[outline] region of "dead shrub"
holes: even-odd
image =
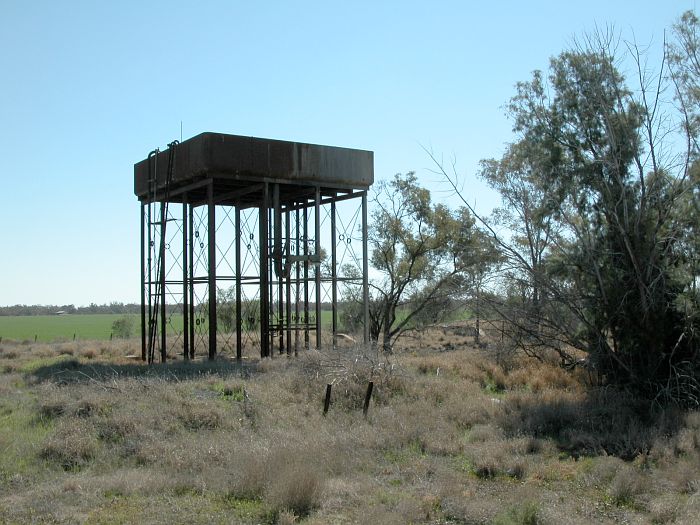
[[[376,495],[382,503],[369,511],[369,514],[361,516],[364,523],[379,523],[389,525],[398,525],[422,523],[434,523],[439,514],[441,502],[439,497],[432,495],[421,497],[415,497],[405,494],[395,494],[391,491]]]
[[[80,354],[80,356],[86,359],[91,360],[97,357],[98,353],[95,349],[89,348],[90,349],[83,350]]]
[[[542,451],[543,447],[543,443],[542,440],[528,436],[525,437],[508,440],[507,445],[509,449],[513,454],[522,455],[529,455],[536,454]]]
[[[75,404],[73,412],[76,416],[85,418],[103,415],[109,412],[109,405],[105,399],[99,396],[94,396],[90,397],[87,397],[80,400]]]
[[[108,414],[112,408],[112,402],[105,393],[92,387],[82,386],[75,388],[60,387],[51,384],[41,387],[37,409],[39,419],[53,419],[63,416],[76,416],[82,418],[91,418]]]
[[[655,524],[662,524],[671,523],[676,520],[681,503],[677,495],[665,494],[652,500],[649,505],[649,509],[651,516],[651,522]]]
[[[441,410],[447,420],[451,422],[459,428],[468,429],[476,425],[482,424],[486,424],[493,421],[495,415],[501,411],[500,400],[493,400],[484,398],[482,392],[475,394],[468,394],[459,398],[453,398],[442,405]]]
[[[474,524],[482,524],[491,523],[493,519],[499,512],[502,508],[502,503],[493,498],[473,497],[476,495],[472,491],[461,490],[456,486],[446,487],[441,490],[441,509],[444,516],[449,520],[448,523],[452,522]]]
[[[57,465],[66,470],[74,470],[82,468],[95,458],[99,447],[92,426],[81,424],[79,420],[64,420],[52,435],[47,438],[41,448],[40,455],[44,460]]]
[[[694,494],[693,496],[689,497],[684,505],[679,507],[676,523],[681,524],[692,524],[697,523],[697,519],[700,514],[700,494]]]
[[[619,506],[630,505],[634,503],[635,497],[641,494],[647,490],[648,484],[646,477],[639,471],[630,465],[625,465],[618,470],[613,477],[607,490],[608,494],[614,503]]]
[[[39,417],[42,419],[53,419],[62,416],[67,412],[68,408],[66,400],[62,399],[48,398],[50,399],[42,399],[39,404]]]
[[[571,390],[578,386],[577,382],[570,373],[559,367],[546,364],[530,370],[531,376],[527,384],[533,392],[537,392],[548,389],[561,390]]]
[[[101,420],[96,424],[97,428],[98,436],[101,440],[111,443],[119,443],[132,436],[136,433],[136,425],[131,417],[119,416]]]
[[[507,389],[508,383],[507,376],[501,367],[493,365],[484,369],[484,375],[481,379],[481,385],[488,393],[497,393],[502,392]]]
[[[700,411],[690,411],[685,416],[685,424],[687,428],[696,430],[700,430]]]
[[[204,429],[211,430],[219,428],[222,424],[223,420],[223,414],[219,408],[208,404],[201,404],[197,405],[189,404],[180,407],[178,414],[178,418],[184,427],[189,430],[195,431]]]
[[[502,442],[481,443],[476,445],[470,445],[465,448],[465,454],[468,459],[468,467],[472,474],[481,479],[490,479],[495,477],[503,472],[503,467],[505,451],[502,446]]]
[[[427,375],[437,375],[438,371],[441,366],[439,361],[432,359],[423,359],[417,364],[417,369],[420,374]]]
[[[503,433],[501,429],[491,424],[475,424],[468,432],[466,436],[466,441],[469,443],[479,443],[499,441],[503,438]]]
[[[234,476],[230,483],[228,490],[229,495],[241,499],[259,499],[264,493],[267,482],[267,463],[265,459],[260,457],[260,452],[245,451],[247,452],[239,453],[235,461],[236,469]]]
[[[333,351],[329,350],[324,350],[308,353],[301,363],[303,374],[317,382],[333,385],[333,403],[347,410],[353,411],[362,407],[369,381],[373,381],[374,387],[371,401],[375,405],[384,405],[393,397],[403,394],[407,388],[403,378],[404,372],[394,363],[390,361],[390,356],[382,355],[372,355],[360,346],[349,348],[339,348]]]
[[[277,525],[293,525],[298,523],[296,515],[291,511],[286,509],[281,511],[278,516],[276,522]]]
[[[625,462],[616,457],[610,456],[603,456],[596,459],[586,468],[581,471],[581,481],[584,486],[601,488],[609,484],[615,476],[618,471],[625,467]]]
[[[497,515],[493,521],[493,525],[536,525],[541,523],[540,512],[540,504],[534,501],[525,501],[520,504],[513,506]]]
[[[676,491],[682,494],[694,494],[700,490],[700,470],[697,465],[700,465],[700,457],[697,456],[685,459],[684,461],[676,462],[669,468],[666,474]]]
[[[397,513],[394,506],[381,503],[371,506],[363,516],[363,519],[368,523],[375,523],[385,525],[404,525],[407,523],[417,523],[414,521],[407,521],[405,517]]]
[[[684,428],[679,431],[673,439],[672,442],[674,449],[674,455],[677,457],[682,457],[691,455],[700,449],[700,431],[690,428]]]
[[[302,517],[307,515],[314,509],[320,506],[323,483],[318,471],[307,465],[297,465],[282,469],[272,481],[266,492],[266,499],[276,510],[290,510]]]

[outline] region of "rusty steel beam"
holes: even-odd
[[[338,188],[368,188],[374,181],[373,152],[362,150],[207,132],[181,142],[174,153],[174,170],[171,185],[171,191],[177,190],[179,186],[193,183],[202,178],[213,178],[237,181],[279,182],[298,185],[328,185]],[[148,165],[145,160],[135,165],[134,193],[141,199],[148,197]],[[161,159],[163,168],[155,171],[156,192],[164,189],[167,177],[165,168],[168,152],[156,153]]]

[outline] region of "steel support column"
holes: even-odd
[[[364,328],[363,335],[363,341],[366,346],[370,343],[369,318],[369,290],[368,267],[368,214],[367,191],[362,191],[362,242],[363,280],[362,284],[363,288],[363,324]]]
[[[268,261],[268,271],[267,275],[268,285],[268,309],[266,313],[268,321],[268,339],[269,357],[274,357],[274,324],[271,322],[274,321],[274,269],[273,271],[274,261],[271,260],[271,251],[270,240],[273,239],[273,210],[270,208],[267,209],[267,222],[268,228],[267,237],[266,254]],[[268,199],[270,197],[268,192]]]
[[[303,250],[304,260],[303,277],[304,299],[304,347],[307,351],[310,347],[309,324],[309,260],[308,217],[308,212],[307,208],[303,208]]]
[[[294,337],[295,341],[294,352],[295,356],[298,355],[299,346],[300,308],[300,287],[301,267],[298,261],[295,264],[295,324]],[[297,207],[295,211],[295,255],[299,256],[301,254],[300,237],[300,211]]]
[[[140,251],[141,257],[141,262],[140,266],[141,274],[141,343],[141,355],[142,361],[146,361],[146,353],[147,349],[146,344],[146,264],[146,209],[144,203],[141,201],[141,233],[140,237],[141,243],[141,247]],[[150,252],[150,247],[148,249]]]
[[[165,363],[167,359],[166,338],[166,331],[167,327],[166,318],[166,239],[167,209],[168,207],[166,202],[160,202],[160,247],[159,253],[160,271],[160,280],[159,284],[160,288],[160,327],[161,345],[160,352],[161,362]]]
[[[194,284],[194,206],[188,203],[188,228],[190,233],[188,247],[189,271],[189,284],[188,288],[189,300],[189,355],[190,359],[194,359],[195,345],[195,319]]]
[[[147,360],[149,364],[152,363],[152,349],[154,338],[154,329],[155,329],[153,317],[153,275],[152,271],[153,261],[153,248],[152,219],[152,208],[153,204],[149,200],[147,215],[147,226],[148,230],[147,241],[147,248],[148,252],[147,263],[148,313],[148,351]]]
[[[216,272],[216,208],[214,200],[214,186],[213,181],[208,187],[207,195],[208,201],[208,261],[208,299],[209,309],[208,316],[209,332],[208,336],[209,342],[208,356],[210,360],[215,359],[217,351],[217,295]]]
[[[241,274],[242,270],[241,265],[241,236],[240,209],[237,203],[235,210],[235,262],[236,310],[235,318],[236,332],[236,359],[241,361],[242,355],[242,303]]]
[[[260,277],[260,332],[261,358],[270,357],[269,316],[269,293],[268,270],[269,263],[268,242],[268,213],[269,191],[268,184],[264,183],[262,201],[259,208]]]
[[[321,233],[320,216],[320,202],[321,198],[320,191],[320,187],[316,185],[315,192],[315,201],[314,205],[315,223],[315,292],[316,306],[315,310],[316,314],[316,348],[320,349],[322,345],[321,338],[321,304],[322,300],[321,289],[321,267],[320,260],[321,250],[320,237]]]
[[[189,292],[188,283],[188,214],[187,193],[184,192],[182,206],[182,270],[183,316],[183,357],[185,360],[189,359],[189,315],[188,294]]]
[[[332,323],[332,347],[336,348],[337,326],[337,256],[336,213],[336,204],[334,200],[331,204],[331,283]]]
[[[291,226],[290,222],[291,214],[287,208],[284,215],[285,219],[285,237],[286,241],[285,252],[286,264],[283,271],[286,282],[285,293],[286,291],[285,310],[286,346],[287,355],[291,355],[291,324],[292,320],[291,307],[292,298],[291,291],[291,268],[289,265],[289,258],[291,254]]]

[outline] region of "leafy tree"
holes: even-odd
[[[674,25],[673,30],[675,39],[667,45],[667,55],[671,65],[670,70],[673,82],[676,89],[676,98],[679,104],[679,108],[683,116],[688,140],[687,146],[696,156],[699,150],[698,141],[698,135],[700,131],[700,38],[699,34],[700,22],[694,12],[688,11],[682,15],[679,21]]]
[[[221,331],[225,333],[230,333],[234,331],[236,318],[235,286],[232,286],[226,289],[217,289],[217,324]]]
[[[552,215],[553,200],[541,179],[541,173],[553,168],[541,146],[524,142],[509,145],[501,161],[491,160],[482,160],[480,175],[491,187],[501,194],[502,206],[493,211],[492,225],[510,232],[509,243],[503,245],[504,264],[503,269],[505,281],[512,293],[507,305],[495,305],[500,315],[508,319],[512,338],[521,342],[521,346],[530,355],[538,357],[538,352],[533,350],[525,341],[535,342],[538,333],[552,316],[544,314],[547,309],[546,286],[542,283],[547,257],[558,234],[558,226]],[[562,351],[561,344],[557,348]]]
[[[449,299],[466,284],[469,271],[474,270],[477,261],[475,248],[482,239],[477,235],[471,215],[465,207],[454,212],[442,204],[433,204],[429,191],[419,185],[413,172],[403,175],[396,175],[392,180],[376,184],[368,241],[371,251],[371,263],[380,276],[370,282],[370,333],[372,340],[381,341],[382,350],[389,352],[398,337],[422,318],[436,320],[448,313],[445,307],[454,303]]]
[[[577,348],[589,353],[589,362],[605,380],[627,385],[648,397],[672,399],[682,403],[697,404],[699,391],[697,378],[698,344],[693,312],[698,312],[697,296],[687,294],[698,278],[689,263],[687,226],[699,224],[700,214],[689,203],[697,185],[693,181],[695,149],[692,96],[698,88],[688,76],[677,76],[678,100],[683,100],[682,127],[676,126],[678,113],[664,100],[666,69],[652,78],[644,67],[644,57],[634,45],[627,45],[628,56],[636,61],[638,85],[632,91],[615,65],[620,61],[613,37],[598,33],[582,44],[551,59],[548,77],[536,71],[530,81],[519,83],[509,106],[517,139],[501,159],[483,162],[482,175],[501,195],[504,205],[493,220],[482,220],[510,263],[506,282],[510,289],[521,289],[531,320],[529,325],[514,317],[507,319],[521,337],[515,341],[524,348],[555,348],[565,361],[572,362],[566,348]],[[680,128],[688,146],[685,151],[671,153]],[[687,45],[678,47],[677,65],[690,59],[687,50],[695,47]],[[688,16],[680,22],[690,35],[687,25],[698,20]],[[496,229],[499,222],[509,228],[510,234]],[[442,170],[456,189],[455,177]]]

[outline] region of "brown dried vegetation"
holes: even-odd
[[[476,350],[459,335],[442,332],[418,339],[387,358],[353,348],[306,353],[299,357],[237,363],[226,359],[148,366],[125,356],[137,353],[134,341],[45,345],[2,343],[0,385],[0,447],[0,522],[19,523],[456,523],[689,523],[697,516],[700,497],[700,413],[653,412],[623,392],[593,388],[584,376],[565,372],[552,363],[537,363],[512,356],[496,360],[496,341]],[[376,386],[367,418],[362,415],[363,399],[370,379]],[[322,412],[326,384],[332,384],[332,403],[326,417]]]

